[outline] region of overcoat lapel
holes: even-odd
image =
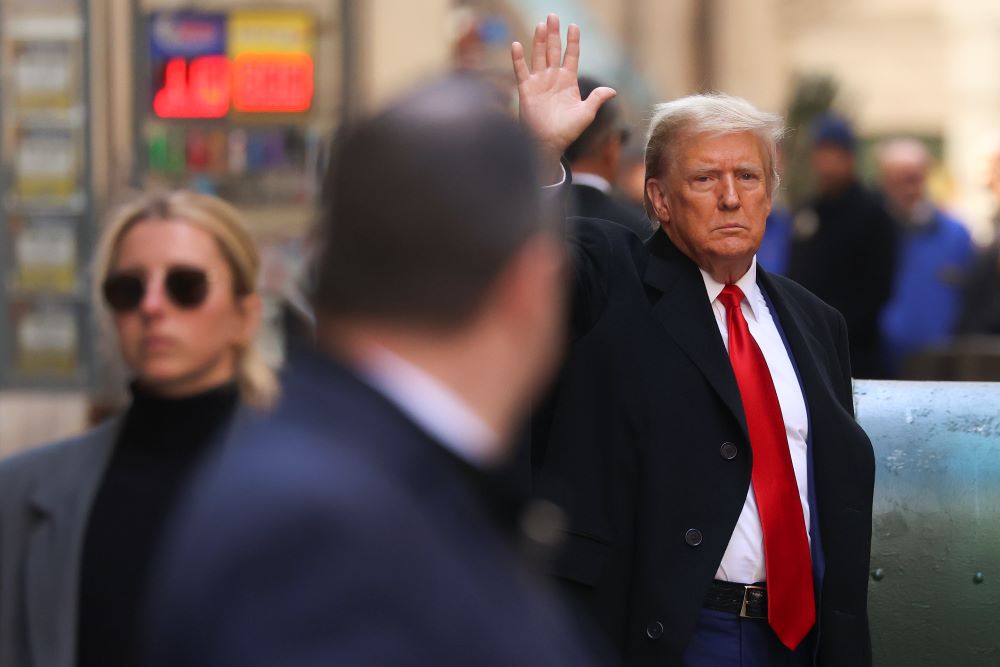
[[[810,432],[816,432],[816,419],[823,416],[814,414],[819,406],[836,404],[836,396],[830,381],[821,371],[820,363],[827,353],[819,341],[804,327],[798,324],[807,320],[808,316],[787,299],[784,293],[767,273],[758,267],[758,281],[767,293],[785,335],[799,373],[804,396],[810,415]]]
[[[703,280],[697,266],[679,251],[660,229],[647,244],[650,254],[644,274],[644,282],[663,294],[653,304],[652,310],[655,317],[699,369],[739,423],[744,435],[749,438],[743,407],[734,373],[706,293]]]
[[[120,417],[111,420],[95,430],[76,445],[76,455],[65,457],[65,463],[37,482],[30,499],[35,519],[27,539],[27,553],[24,588],[28,638],[34,665],[39,667],[70,666],[75,663],[77,603],[80,564],[85,530],[90,508],[111,455],[122,421]]]

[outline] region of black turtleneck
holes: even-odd
[[[115,448],[91,509],[84,539],[80,577],[78,619],[78,667],[113,667],[139,664],[138,639],[145,581],[150,563],[155,558],[158,539],[178,493],[201,455],[229,423],[238,404],[238,392],[235,384],[229,383],[196,395],[175,400],[153,396],[136,385],[132,386],[133,402],[126,415]]]

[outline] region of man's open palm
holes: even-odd
[[[563,55],[558,16],[550,13],[546,22],[537,24],[533,36],[530,72],[525,58],[524,47],[518,41],[512,44],[512,59],[518,87],[521,122],[541,141],[543,151],[557,158],[590,125],[602,103],[615,96],[616,92],[607,86],[594,89],[586,100],[581,100],[578,84],[578,66],[580,51],[580,32],[578,26],[571,24],[568,29],[566,49]]]

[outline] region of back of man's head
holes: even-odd
[[[572,164],[584,159],[597,156],[609,140],[620,140],[623,128],[620,108],[616,99],[611,99],[603,104],[598,111],[593,121],[584,131],[565,151],[566,158]],[[580,76],[578,81],[581,99],[587,99],[593,90],[604,85],[597,80],[584,76]]]
[[[496,102],[496,98],[484,84],[455,76],[414,91],[379,113],[341,131],[325,184],[325,199],[319,231],[322,248],[318,261],[313,299],[319,317],[362,318],[434,328],[451,328],[470,318],[507,262],[545,225],[533,144],[526,132]]]

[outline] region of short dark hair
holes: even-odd
[[[855,152],[857,141],[852,125],[846,118],[834,113],[827,113],[814,120],[811,127],[811,135],[813,146],[832,146],[851,153]]]
[[[565,156],[571,163],[583,158],[590,156],[617,132],[622,134],[625,130],[622,124],[621,111],[618,101],[614,98],[605,102],[598,111],[593,122],[583,132],[565,151]],[[581,99],[586,99],[594,89],[605,85],[601,82],[586,76],[580,76],[578,81]]]
[[[453,76],[411,93],[376,115],[359,121],[340,131],[326,179],[318,237],[321,244],[314,276],[313,303],[320,315],[371,317],[409,324],[442,327],[458,325],[471,316],[502,269],[527,240],[543,229],[544,219],[534,143],[509,112],[500,107],[487,85],[466,77]]]

